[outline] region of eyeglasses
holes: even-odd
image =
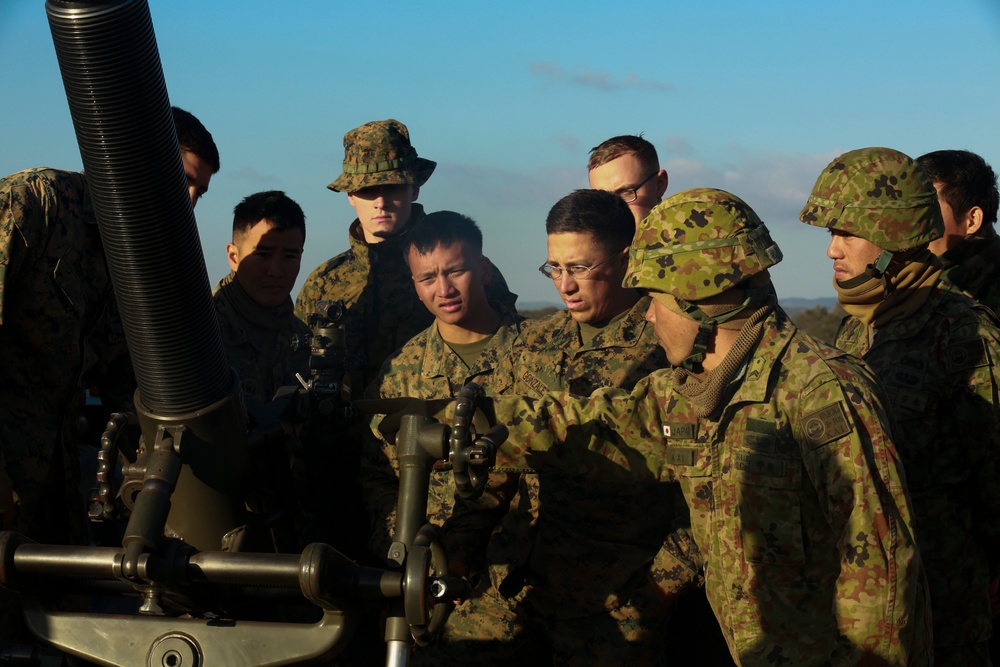
[[[606,263],[617,255],[621,251],[616,251],[601,261],[591,266],[576,265],[564,267],[556,266],[546,263],[539,267],[538,269],[544,276],[553,280],[559,280],[565,274],[571,278],[579,280],[588,278],[592,271],[598,267]]]
[[[638,190],[659,173],[654,171],[639,184],[631,188],[621,189],[614,192],[618,195],[627,203],[634,202],[637,198],[637,190]]]

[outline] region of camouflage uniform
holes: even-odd
[[[252,300],[241,287],[231,272],[217,284],[213,296],[229,365],[236,370],[244,393],[263,403],[271,400],[278,388],[285,386],[300,386],[295,373],[308,380],[310,351],[308,345],[292,350],[292,337],[309,335],[310,328],[295,316],[291,299],[277,308],[264,308]]]
[[[490,392],[500,352],[518,332],[522,317],[505,312],[498,328],[472,368],[468,367],[440,336],[436,322],[409,341],[385,362],[378,377],[366,390],[366,398],[433,398],[456,397],[465,384],[476,382]],[[366,439],[362,450],[361,469],[362,488],[373,531],[369,547],[375,555],[385,557],[392,542],[399,488],[397,448],[378,435],[377,427],[383,416],[377,415],[371,420],[372,437]],[[449,559],[465,563],[480,559],[485,546],[482,534],[485,529],[488,536],[489,519],[487,515],[482,526],[449,524],[446,539]],[[443,527],[452,513],[456,493],[448,470],[436,467],[430,478],[427,509],[427,521]],[[496,483],[501,483],[498,472],[494,477]]]
[[[759,303],[720,367],[730,368],[719,402],[707,414],[687,389],[682,369],[661,369],[638,383],[631,393],[602,388],[586,401],[561,392],[534,399],[515,397],[495,399],[496,420],[509,426],[512,435],[498,457],[498,465],[524,465],[567,474],[595,472],[624,481],[656,478],[680,482],[689,508],[694,535],[704,558],[707,593],[734,655],[740,665],[931,665],[927,595],[920,557],[912,538],[912,517],[901,464],[885,427],[888,422],[871,376],[863,364],[797,330],[769,296],[750,295],[744,305]],[[740,199],[718,190],[695,190],[674,195],[655,208],[640,225],[633,244],[626,284],[651,289],[655,298],[676,298],[700,309],[710,330],[722,321],[699,305],[726,291],[762,278],[770,290],[765,270],[781,258],[758,217]],[[618,463],[617,467],[602,465],[604,457]]]
[[[996,314],[1000,308],[1000,237],[993,231],[986,236],[972,236],[965,239],[956,247],[944,253],[941,257],[944,268],[941,282],[962,292],[988,307]]]
[[[929,279],[915,287],[894,287],[882,300],[895,296],[908,311],[896,318],[868,323],[855,314],[846,317],[837,336],[837,346],[864,359],[878,377],[892,410],[898,447],[906,466],[907,480],[917,521],[917,540],[927,568],[933,612],[936,665],[989,664],[985,644],[992,632],[988,589],[1000,566],[1000,423],[997,410],[1000,385],[1000,333],[991,312],[962,295],[940,289],[937,284],[938,260],[925,249],[928,242],[941,235],[943,226],[933,184],[908,156],[888,149],[863,149],[842,155],[821,175],[801,216],[802,221],[835,229],[852,227],[851,233],[893,254],[893,263],[873,277],[891,284],[904,267],[926,254]],[[895,190],[878,197],[878,184],[892,179]]]
[[[497,464],[515,465],[530,459],[538,470],[597,471],[633,483],[655,478],[680,482],[691,513],[692,530],[705,560],[706,591],[734,656],[740,665],[859,665],[867,656],[885,661],[871,664],[929,665],[930,635],[919,556],[913,543],[902,467],[883,425],[888,422],[874,389],[855,360],[802,334],[778,308],[764,321],[765,332],[721,414],[699,419],[671,386],[670,370],[653,373],[630,393],[603,389],[584,401],[563,392],[538,399],[502,398],[495,401],[497,421],[507,424],[512,433]],[[582,443],[603,443],[596,453],[621,462],[619,471],[611,471],[579,449]]]
[[[20,500],[13,517],[4,517],[3,529],[15,530],[44,541],[66,541],[70,536],[66,513],[67,503],[83,508],[75,494],[67,499],[62,480],[76,471],[76,446],[59,437],[72,403],[82,391],[80,383],[90,336],[103,329],[113,298],[100,237],[83,174],[45,169],[30,169],[0,180],[0,371],[3,375],[4,398],[0,403],[0,470],[5,469]]]
[[[296,300],[296,315],[305,322],[319,300],[342,300],[346,311],[338,323],[344,327],[349,363],[359,367],[348,370],[345,389],[359,397],[392,353],[431,324],[434,319],[418,299],[404,253],[407,233],[423,221],[424,211],[420,205],[413,202],[410,215],[397,234],[378,243],[367,244],[360,219],[355,219],[348,230],[349,249],[317,267],[307,278]],[[339,549],[357,559],[372,560],[365,547],[368,536],[358,475],[362,439],[371,431],[366,419],[333,419],[324,424],[314,420],[304,447],[319,454],[315,464],[309,466],[319,479],[308,485],[331,498],[309,502],[326,508],[318,512],[329,516],[328,524],[346,521],[352,525],[326,533]],[[327,188],[348,193],[379,185],[423,185],[434,171],[435,162],[419,157],[410,142],[408,130],[401,122],[392,119],[367,123],[345,134],[343,171]],[[509,291],[498,269],[494,269],[492,279],[486,288],[488,299],[515,313],[516,296]]]
[[[0,407],[0,491],[7,494],[0,508],[10,502],[11,486],[18,502],[0,518],[0,529],[16,531],[43,542],[80,543],[86,539],[85,507],[75,485],[79,475],[78,450],[67,421],[82,398],[81,376],[88,351],[120,346],[122,340],[110,341],[111,332],[122,336],[121,324],[115,317],[111,284],[99,233],[83,174],[46,169],[29,169],[0,180],[0,386],[4,387]],[[0,597],[0,642],[19,640],[17,608],[6,593]]]
[[[305,322],[318,300],[344,300],[345,310],[343,318],[349,352],[363,359],[361,368],[350,384],[355,391],[361,391],[376,377],[383,362],[396,350],[431,324],[434,319],[417,297],[403,252],[406,246],[406,230],[377,244],[369,244],[364,241],[360,220],[355,219],[349,230],[350,249],[317,267],[306,280],[296,300],[296,315]],[[499,269],[494,267],[491,281],[487,286],[487,297],[513,313],[517,296],[509,291]],[[420,223],[425,214],[421,205],[414,203],[407,228]]]
[[[491,486],[486,495],[497,499],[487,507],[510,507],[488,543],[487,556],[489,582],[484,582],[476,597],[455,608],[444,633],[447,642],[415,660],[419,664],[445,664],[468,649],[490,664],[503,664],[520,656],[551,652],[555,664],[651,664],[662,659],[661,635],[666,612],[649,577],[650,566],[676,522],[687,524],[686,511],[675,486],[652,479],[624,484],[594,484],[591,478],[577,475],[541,477],[522,466],[496,467],[494,471],[520,473],[519,485]],[[525,324],[519,337],[507,348],[502,372],[492,381],[490,394],[523,394],[533,396],[564,389],[586,395],[601,387],[630,387],[667,362],[644,316],[650,299],[642,298],[616,321],[612,321],[586,345],[581,339],[579,326],[566,310]],[[665,551],[659,558],[659,577],[680,579],[666,585],[678,588],[697,579],[696,566],[685,562],[683,567]]]
[[[349,351],[361,358],[361,370],[351,380],[352,388],[360,394],[377,375],[384,361],[395,351],[431,324],[433,318],[417,297],[405,256],[407,232],[422,221],[425,213],[421,205],[413,203],[409,221],[404,221],[399,233],[376,244],[367,244],[360,220],[356,219],[349,228],[349,249],[316,268],[306,280],[296,302],[296,315],[305,322],[319,300],[344,300],[346,311],[343,319]],[[343,172],[327,187],[333,191],[351,193],[370,187],[385,185],[423,185],[434,171],[437,163],[418,156],[405,125],[394,119],[367,123],[345,134]],[[515,313],[516,295],[511,293],[498,269],[493,266],[493,277],[487,288],[487,298],[504,309]]]

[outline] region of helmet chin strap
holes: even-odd
[[[889,267],[895,257],[895,254],[886,250],[882,250],[874,262],[866,267],[865,271],[854,277],[845,281],[837,281],[843,289],[852,289],[857,287],[872,279],[881,279],[888,290],[888,281],[884,280],[886,271]]]
[[[715,316],[710,316],[694,303],[675,297],[680,307],[686,315],[699,322],[698,331],[695,337],[691,353],[681,362],[681,367],[693,373],[701,373],[706,352],[718,325],[726,322],[734,318],[744,311],[749,305],[767,294],[770,286],[756,286],[750,285],[746,288],[746,298],[738,305],[730,310]]]

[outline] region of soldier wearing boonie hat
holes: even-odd
[[[405,255],[409,230],[424,222],[424,209],[416,201],[419,191],[433,173],[436,163],[419,156],[411,143],[408,127],[394,119],[369,122],[344,134],[344,156],[340,175],[327,187],[336,192],[345,192],[358,217],[351,223],[348,235],[349,249],[318,266],[307,278],[296,300],[296,315],[305,322],[319,300],[344,301],[342,319],[348,352],[360,363],[348,373],[347,388],[354,398],[361,398],[366,387],[376,378],[383,361],[435,321],[417,296]],[[368,562],[383,561],[386,554],[371,554],[366,547],[370,531],[361,499],[359,476],[361,443],[369,429],[367,419],[356,418],[346,429],[340,420],[324,432],[306,449],[319,459],[308,459],[306,487],[316,496],[305,500],[317,526],[324,526],[322,534],[309,535],[309,539],[328,542],[352,558]],[[516,296],[509,291],[500,271],[494,266],[486,290],[489,299],[514,313]],[[337,447],[329,447],[330,439],[336,440]]]
[[[625,284],[645,288],[654,296],[647,316],[674,367],[653,372],[630,392],[603,388],[587,399],[553,393],[532,400],[511,396],[492,400],[497,421],[508,425],[510,436],[498,453],[497,466],[532,466],[549,474],[592,472],[638,476],[656,475],[679,482],[690,512],[692,532],[703,559],[706,591],[734,658],[739,665],[931,665],[929,605],[923,567],[912,536],[911,511],[900,460],[891,441],[879,391],[864,365],[799,331],[777,304],[766,270],[782,257],[759,217],[738,197],[717,189],[695,189],[676,194],[655,207],[636,229]],[[620,467],[595,464],[595,452],[617,462]]]
[[[327,187],[333,191],[350,193],[375,185],[406,185],[421,186],[429,179],[436,166],[436,162],[419,157],[415,148],[411,145],[407,126],[393,119],[382,121],[372,121],[352,130],[344,136],[345,157],[343,163],[343,172]]]
[[[944,227],[934,184],[915,161],[899,151],[877,147],[851,151],[834,159],[818,177],[799,220],[829,229],[832,235],[827,254],[834,262],[834,284],[840,303],[849,314],[837,335],[837,346],[869,363],[884,389],[896,423],[896,442],[906,465],[907,479],[918,524],[916,537],[926,565],[931,594],[935,665],[990,665],[988,642],[991,632],[990,587],[995,584],[1000,553],[1000,421],[998,415],[1000,336],[994,314],[965,296],[945,290],[940,283],[942,266],[928,244],[941,237]]]
[[[436,162],[420,157],[411,143],[408,128],[396,119],[368,122],[344,134],[344,156],[341,173],[327,188],[346,194],[359,215],[349,228],[350,249],[319,266],[310,274],[297,298],[296,314],[305,321],[318,300],[343,300],[345,304],[344,322],[349,350],[363,359],[360,377],[353,379],[353,390],[359,397],[389,355],[429,325],[433,319],[417,298],[403,251],[405,233],[425,217],[424,209],[416,201],[420,188],[435,171]],[[514,312],[516,296],[510,293],[500,272],[494,267],[492,280],[487,287],[488,297]]]

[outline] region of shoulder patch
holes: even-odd
[[[802,429],[808,444],[813,448],[818,447],[851,433],[853,427],[846,417],[842,405],[838,402],[808,414],[803,419],[803,425]]]
[[[959,371],[974,367],[985,366],[988,362],[988,356],[985,341],[981,339],[976,339],[953,344],[948,347],[948,353],[949,361],[952,371]]]

